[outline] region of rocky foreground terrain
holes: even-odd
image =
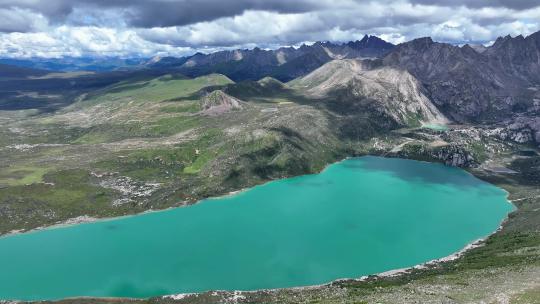
[[[223,73],[189,77],[186,66],[166,68],[160,66],[133,72],[102,74],[54,74],[11,68],[9,76],[0,79],[4,88],[0,124],[0,187],[0,234],[19,232],[73,221],[116,216],[195,203],[202,198],[219,195],[279,178],[318,172],[331,163],[346,157],[371,154],[439,162],[464,168],[480,178],[506,189],[517,208],[500,230],[477,247],[452,260],[408,271],[399,275],[340,281],[316,287],[250,292],[212,292],[190,295],[179,295],[142,300],[118,299],[79,299],[61,301],[68,303],[146,302],[151,303],[258,303],[263,302],[318,303],[540,303],[540,78],[540,33],[527,37],[501,38],[491,47],[485,49],[437,43],[426,37],[393,47],[385,46],[375,54],[353,54],[344,46],[347,56],[329,48],[323,51],[334,56],[315,64],[308,70],[298,68],[289,75],[301,76],[287,83],[271,77],[237,82],[242,67],[257,59],[287,60],[278,52],[265,53],[264,57],[256,57],[257,50],[243,55],[232,52]],[[189,70],[201,65],[213,72],[212,56],[196,56]]]

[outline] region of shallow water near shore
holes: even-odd
[[[274,181],[230,196],[206,200],[192,206],[105,221],[52,229],[0,238],[0,299],[40,300],[82,296],[109,297],[144,297],[211,290],[248,290],[302,286],[325,283],[340,278],[353,278],[416,265],[452,254],[470,243],[495,231],[513,207],[507,200],[505,191],[478,179],[463,170],[436,164],[408,160],[373,157],[352,158],[332,165],[321,173]]]

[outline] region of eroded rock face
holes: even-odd
[[[359,105],[364,108],[379,112],[399,126],[412,126],[427,123],[444,124],[448,122],[445,116],[435,107],[424,93],[424,89],[417,79],[404,69],[384,66],[379,61],[350,59],[332,61],[311,73],[290,83],[294,88],[302,91],[310,97],[336,99],[337,101]]]
[[[478,166],[479,162],[474,157],[464,146],[455,144],[457,145],[446,145],[434,148],[432,147],[425,146],[413,148],[406,148],[395,154],[400,157],[437,160],[444,163],[445,165],[465,168]]]
[[[216,90],[201,98],[200,102],[203,114],[213,116],[222,114],[228,112],[232,110],[237,110],[242,108],[241,101],[238,99],[227,94],[220,90]]]
[[[540,117],[517,117],[502,124],[506,126],[504,126],[491,129],[485,131],[486,135],[495,137],[502,140],[507,140],[522,144],[540,144]]]
[[[432,152],[433,157],[442,161],[447,165],[458,167],[473,167],[477,165],[477,163],[472,155],[467,151],[462,148],[464,147],[456,146],[446,146],[441,148],[436,151]]]
[[[499,80],[492,76],[497,75],[484,70],[486,61],[481,54],[471,49],[464,49],[447,44],[434,42],[431,38],[420,38],[400,45],[383,59],[385,65],[404,68],[421,81],[429,92],[429,96],[433,102],[455,121],[465,121],[472,117],[478,117],[488,106],[490,91],[499,90]]]
[[[530,83],[540,83],[540,32],[537,32],[527,37],[520,35],[513,38],[511,36],[499,37],[492,46],[486,50],[486,54],[490,60],[491,65],[496,66],[507,74],[523,80]]]
[[[383,59],[384,65],[404,68],[422,82],[428,92],[427,96],[432,100],[445,115],[455,121],[460,122],[477,122],[482,121],[495,122],[519,112],[524,112],[533,106],[534,92],[528,89],[540,85],[540,32],[525,38],[520,36],[514,38],[508,37],[498,39],[494,45],[480,52],[467,45],[460,47],[448,44],[435,42],[428,38],[421,38],[399,45]],[[521,141],[526,138],[516,138]]]

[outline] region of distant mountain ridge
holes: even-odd
[[[0,63],[0,78],[17,78],[24,77],[41,76],[46,75],[50,71],[36,69],[32,68],[13,65],[4,64]]]
[[[461,47],[444,43],[435,42],[429,37],[419,38],[399,45],[383,59],[383,63],[388,66],[399,67],[407,70],[421,82],[427,90],[429,98],[438,106],[440,110],[453,120],[458,122],[481,121],[495,121],[516,113],[533,114],[534,104],[539,99],[540,73],[540,31],[527,37],[519,36],[513,38],[509,36],[497,39],[492,46],[479,50],[467,45]]]
[[[303,45],[297,48],[291,47],[284,47],[274,50],[265,50],[260,48],[220,51],[208,54],[199,53],[184,57],[156,56],[152,58],[130,58],[108,57],[102,58],[80,57],[45,58],[30,58],[26,59],[12,58],[0,58],[0,64],[43,70],[64,72],[71,71],[90,71],[101,72],[143,68],[171,70],[193,77],[214,73],[221,73],[236,81],[247,80],[257,80],[269,75],[284,82],[307,74],[326,63],[335,59],[370,58],[380,58],[393,49],[394,45],[375,36],[366,35],[360,40],[345,43],[317,42],[311,45]]]
[[[179,58],[169,57],[158,57],[144,60],[138,67],[138,72],[144,74],[176,73],[191,77],[217,73],[223,74],[235,81],[254,80],[270,77],[285,82],[307,75],[331,61],[340,60],[358,60],[369,61],[382,67],[392,68],[392,72],[384,75],[393,75],[409,81],[408,75],[397,71],[402,70],[407,71],[418,82],[418,86],[408,88],[406,92],[417,92],[428,99],[449,120],[459,123],[488,123],[499,122],[503,124],[515,123],[502,121],[521,117],[518,124],[530,127],[540,137],[540,107],[540,31],[525,37],[521,35],[514,37],[508,36],[498,38],[492,46],[487,47],[467,44],[462,46],[436,42],[428,37],[418,38],[398,45],[394,45],[374,36],[366,36],[361,40],[339,44],[328,42],[317,42],[311,45],[303,45],[297,48],[285,47],[273,50],[266,50],[259,48],[239,50],[221,51],[209,54],[198,53],[191,56]],[[372,88],[394,79],[373,79],[373,81],[363,78],[355,83],[362,86],[368,84]],[[35,74],[35,71],[0,66],[0,76],[3,69],[14,75]],[[366,93],[382,97],[383,90],[371,90]],[[363,71],[360,76],[378,77],[376,73]],[[398,82],[393,85],[398,87],[397,92],[401,92]]]
[[[59,58],[29,58],[25,59],[19,58],[0,58],[0,64],[4,64],[9,65],[44,70],[60,72],[79,71],[87,71],[102,72],[138,68],[149,60],[145,58],[130,58],[108,57],[99,58],[85,57],[63,57]]]
[[[257,47],[251,50],[245,49],[226,51],[221,51],[209,54],[198,53],[188,57],[176,58],[172,57],[154,58],[148,62],[147,66],[151,68],[174,68],[189,76],[197,76],[212,73],[221,73],[236,81],[245,80],[257,80],[269,75],[282,81],[288,81],[300,76],[305,75],[326,63],[335,59],[372,58],[381,58],[393,49],[394,45],[375,36],[366,35],[360,40],[339,44],[328,42],[317,42],[311,45],[303,45],[298,48],[290,47],[284,47],[274,50],[264,50]]]

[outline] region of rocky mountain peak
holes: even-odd
[[[373,36],[365,35],[361,40],[351,41],[346,44],[348,46],[354,49],[379,48],[377,49],[391,49],[395,46],[394,45],[376,36]]]
[[[507,35],[503,37],[498,37],[494,43],[490,48],[494,48],[494,49],[502,47],[509,44],[510,43],[515,39],[510,36],[511,35]]]
[[[499,37],[496,41],[486,52],[486,53],[493,65],[498,67],[517,81],[522,82],[527,87],[539,85],[540,81],[540,31],[526,37],[520,35],[513,38],[508,35],[503,38]]]
[[[458,122],[485,120],[495,121],[512,113],[519,109],[527,109],[531,107],[532,94],[540,84],[540,53],[539,32],[528,37],[518,36],[512,38],[511,36],[499,37],[491,47],[465,45],[461,47],[445,43],[438,43],[427,37],[413,40],[399,45],[383,59],[385,65],[398,66],[407,70],[424,84],[429,93],[429,98],[449,117]]]
[[[487,49],[487,47],[481,44],[467,44],[465,45],[470,47],[478,53],[480,53],[480,54],[486,51]]]
[[[483,47],[482,46],[478,46],[472,47],[471,45],[467,44],[466,44],[462,46],[461,49],[465,54],[470,53],[467,55],[474,56],[474,54],[480,54],[486,50],[481,48]]]
[[[538,31],[528,36],[526,39],[529,40],[535,41],[536,43],[540,45],[540,31]]]

